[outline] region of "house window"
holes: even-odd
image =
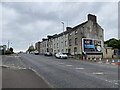
[[[90,27],[87,27],[88,30],[90,30]]]
[[[69,49],[66,49],[66,54],[68,50]]]
[[[78,52],[77,51],[77,47],[74,47],[74,53]]]
[[[106,55],[108,51],[107,50],[106,48]]]
[[[47,47],[47,53],[49,51]]]
[[[71,49],[68,49],[68,53],[70,54],[71,53]]]
[[[67,41],[65,41],[65,46],[67,46]]]
[[[75,33],[76,34],[79,32],[76,30]]]
[[[60,51],[63,52],[63,49]]]
[[[57,44],[57,49],[58,47],[58,42]]]
[[[76,37],[75,39],[75,45],[79,44],[78,43],[78,39]]]
[[[55,49],[55,45],[54,43],[54,47]]]
[[[56,53],[56,50],[54,50],[54,53]]]
[[[69,39],[69,46],[71,46],[71,39]]]
[[[49,46],[47,42],[46,41],[47,47]]]
[[[101,38],[104,36],[100,35],[100,39]]]
[[[67,38],[67,35],[65,35],[65,38]]]

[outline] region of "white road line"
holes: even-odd
[[[71,65],[65,65],[68,66],[73,66]]]
[[[94,72],[91,74],[102,75],[105,73],[101,72]]]
[[[82,70],[85,68],[76,68],[74,69]]]
[[[21,57],[19,56],[13,56],[16,57]]]

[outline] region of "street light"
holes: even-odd
[[[9,49],[9,39],[8,41],[8,51]]]
[[[64,22],[60,22],[63,24],[63,54],[64,52]]]

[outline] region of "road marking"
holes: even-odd
[[[71,65],[65,65],[68,66],[73,66]]]
[[[117,85],[119,85],[119,83],[114,83]]]
[[[21,57],[19,56],[13,56],[16,57]]]
[[[58,63],[61,64],[65,64],[63,63]]]
[[[76,69],[83,70],[85,68],[74,68]]]
[[[101,72],[94,72],[91,74],[102,75],[105,73]]]
[[[13,56],[6,56],[9,57],[15,57]]]

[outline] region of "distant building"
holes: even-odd
[[[40,44],[40,53],[51,52],[53,54],[54,54],[58,52],[68,53],[75,56],[76,55],[82,56],[84,55],[88,57],[103,57],[103,49],[102,45],[104,40],[104,31],[102,27],[101,29],[101,27],[97,22],[97,17],[95,15],[89,14],[88,14],[87,19],[88,19],[87,21],[80,24],[72,28],[73,27],[67,27],[65,31],[59,34],[57,34],[50,36],[48,35],[46,39],[42,39],[42,42]]]
[[[40,49],[41,45],[41,42],[40,41],[35,43],[35,48],[39,53],[40,54],[41,47]]]
[[[47,38],[48,40],[47,45],[48,43],[47,48],[48,46],[47,52],[53,53],[53,43],[52,39],[53,41],[53,36],[48,35]]]
[[[112,47],[104,47],[103,50],[103,58],[112,58],[114,54],[114,49],[113,51]]]
[[[42,51],[41,54],[45,54],[43,53],[48,52],[48,39],[47,38],[43,38],[42,40],[41,51]]]
[[[56,52],[68,53],[68,35],[70,31],[70,27],[68,27],[67,26],[66,31],[62,32],[63,33],[53,35],[52,41],[53,43],[53,54],[58,53]]]
[[[95,15],[88,14],[88,21],[87,21],[72,28],[72,29],[69,33],[68,37],[69,43],[69,53],[73,54],[71,55],[82,54],[83,52],[83,45],[82,38],[94,39],[98,40],[102,40],[103,43],[104,39],[104,31],[101,27],[97,22],[97,19]],[[97,56],[101,55],[99,56],[102,57],[102,54],[103,52],[98,53],[90,51],[92,52],[90,53],[86,52],[86,55],[92,57],[96,57],[96,54],[100,54]]]
[[[7,47],[6,45],[0,45],[0,55],[4,55]]]

